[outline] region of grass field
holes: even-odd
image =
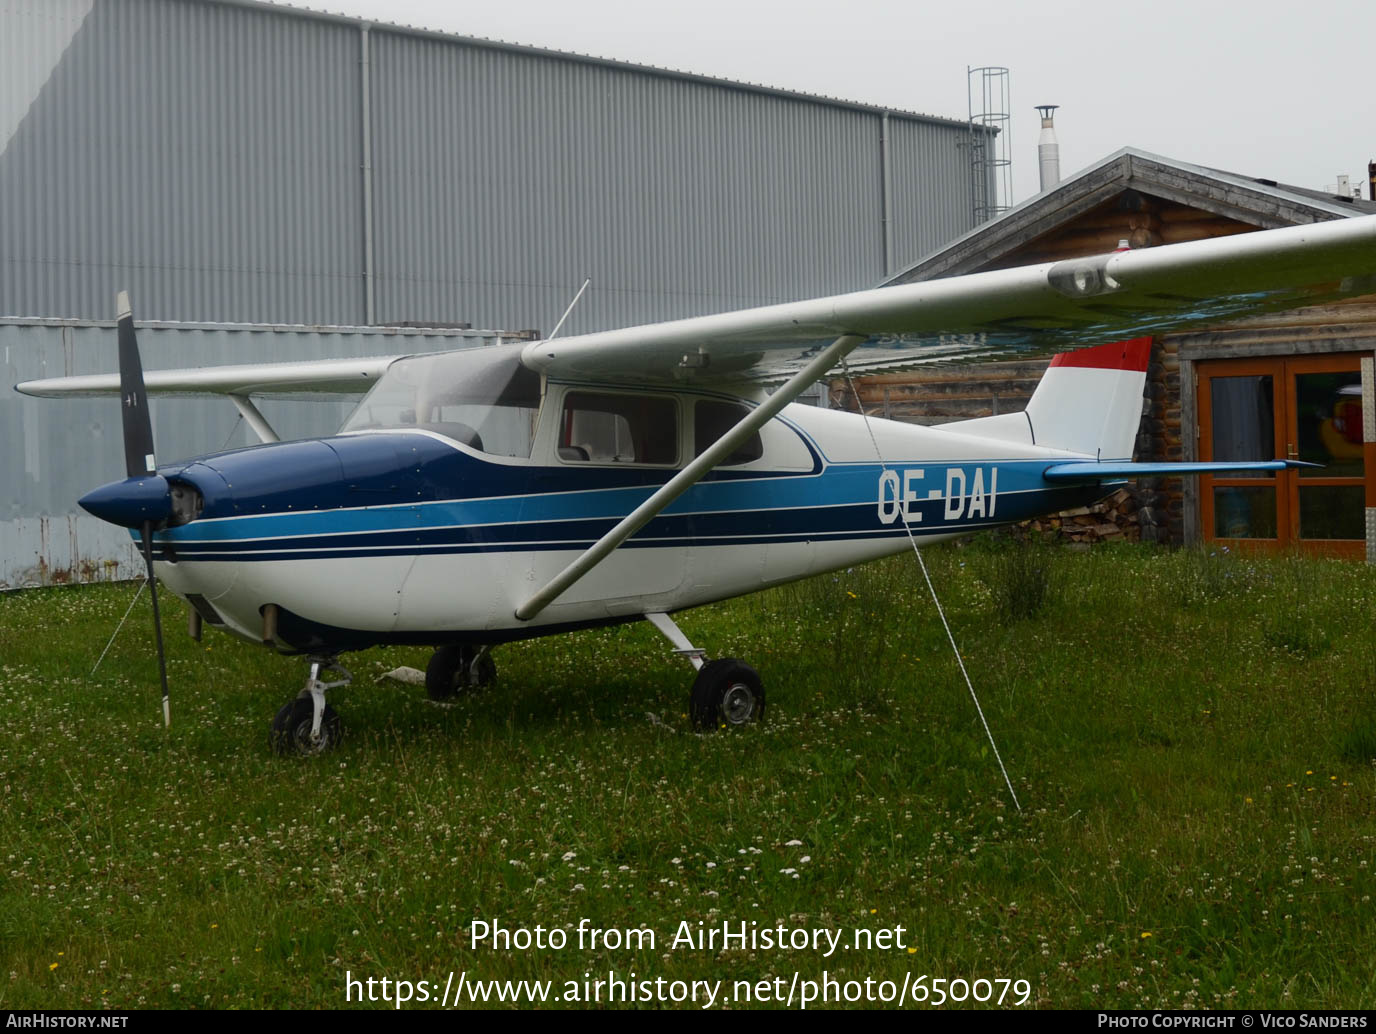
[[[347,735],[339,750],[317,760],[278,759],[268,749],[268,721],[304,680],[304,664],[213,634],[191,643],[179,600],[167,604],[174,727],[162,730],[146,594],[95,677],[89,670],[134,592],[132,584],[0,595],[0,1008],[340,1007],[351,976],[443,982],[447,977],[582,979],[585,973],[729,981],[778,977],[1026,979],[1034,1005],[1061,1007],[1376,1007],[1376,806],[1376,570],[1353,564],[1106,547],[1084,554],[983,541],[927,554],[1024,811],[1015,811],[911,556],[689,612],[679,620],[695,643],[756,665],[769,693],[764,723],[738,732],[695,735],[684,714],[691,671],[646,624],[499,647],[497,685],[442,709],[419,688],[374,680],[400,663],[424,668],[427,650],[374,651],[352,657],[355,685],[334,695]],[[671,947],[681,921],[844,931],[904,927],[903,948],[838,951]],[[652,928],[655,947],[501,951],[469,943],[473,918],[515,927]]]

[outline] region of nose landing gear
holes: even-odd
[[[325,691],[351,684],[352,675],[333,658],[312,657],[310,671],[305,687],[299,695],[281,708],[272,723],[270,739],[274,751],[280,755],[313,756],[325,753],[337,746],[342,736],[342,723],[337,713],[325,702]],[[333,681],[323,681],[320,676],[327,672],[333,672],[341,677]]]

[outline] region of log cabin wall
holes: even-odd
[[[1043,359],[1022,362],[994,363],[973,367],[933,367],[917,373],[898,373],[854,378],[857,391],[868,415],[925,425],[936,424],[1023,410],[1050,360]],[[856,411],[855,401],[844,381],[832,383],[831,403],[834,408]]]

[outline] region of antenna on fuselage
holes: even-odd
[[[570,303],[546,340],[551,340],[555,338],[591,282],[591,276],[585,278],[584,282]]]

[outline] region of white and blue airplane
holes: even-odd
[[[156,580],[190,603],[193,635],[206,625],[311,661],[306,688],[273,721],[273,743],[281,752],[318,753],[338,742],[342,725],[324,693],[349,681],[339,655],[385,643],[435,646],[425,679],[430,696],[444,700],[494,677],[491,648],[507,641],[620,622],[649,620],[698,671],[689,700],[692,723],[703,729],[751,723],[764,711],[765,693],[757,671],[733,657],[707,661],[669,616],[675,612],[969,533],[1089,503],[1127,476],[1286,467],[1287,460],[1228,464],[1132,463],[1151,334],[1376,288],[1376,216],[957,277],[569,338],[436,354],[141,373],[128,297],[119,295],[120,374],[27,381],[17,390],[38,396],[120,395],[123,399],[127,477],[85,495],[83,508],[132,532],[143,544],[157,617]],[[1024,412],[924,427],[791,403],[820,377],[998,357],[1030,349],[1057,354]],[[149,394],[228,396],[265,444],[158,467],[146,402]],[[309,391],[367,393],[336,436],[280,443],[252,397]]]

